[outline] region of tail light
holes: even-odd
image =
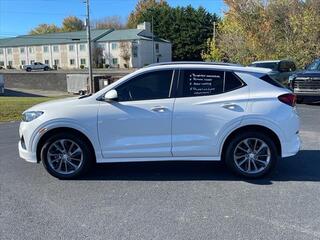
[[[292,107],[294,107],[296,104],[296,95],[289,93],[287,94],[285,94],[278,96],[279,101],[281,101],[281,102],[286,104]]]

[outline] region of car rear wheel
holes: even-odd
[[[277,150],[271,138],[265,134],[253,132],[246,132],[238,135],[232,140],[227,148],[226,153],[226,163],[231,170],[237,174],[249,178],[256,178],[261,177],[265,175],[271,171],[274,167],[277,161],[278,157]]]
[[[92,161],[92,154],[90,150],[86,141],[81,137],[71,133],[59,133],[52,137],[47,140],[43,146],[41,152],[41,159],[44,166],[48,173],[57,178],[62,179],[72,179],[78,177],[88,171],[91,165]]]
[[[26,68],[26,70],[27,72],[31,72],[31,68]]]
[[[49,67],[44,67],[44,71],[48,71],[49,69]]]

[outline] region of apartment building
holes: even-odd
[[[86,40],[86,31],[79,31],[77,32],[55,33],[36,35],[26,35],[9,38],[0,39],[0,66],[7,68],[13,68],[18,69],[27,64],[31,64],[34,62],[41,62],[47,64],[51,67],[56,67],[64,69],[76,69],[88,66],[88,48]],[[171,45],[169,41],[152,36],[150,23],[145,22],[138,25],[136,29],[126,29],[122,30],[106,29],[92,30],[91,34],[91,38],[93,49],[94,60],[99,66],[108,67],[129,67],[138,68],[152,63],[159,62],[171,61],[172,56]]]

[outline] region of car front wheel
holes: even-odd
[[[226,152],[226,156],[225,160],[227,165],[232,171],[241,176],[249,178],[256,178],[261,177],[265,175],[271,171],[274,167],[277,161],[278,157],[277,150],[275,145],[271,138],[267,135],[261,133],[253,132],[246,132],[238,135],[232,140],[227,148]]]
[[[72,179],[78,177],[86,172],[90,168],[92,160],[92,154],[90,150],[86,141],[79,136],[75,134],[69,133],[59,133],[52,137],[47,140],[43,146],[41,150],[41,159],[44,166],[48,173],[57,178],[62,179]]]

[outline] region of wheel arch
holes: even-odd
[[[221,154],[221,159],[224,160],[226,151],[228,145],[231,141],[237,134],[242,134],[240,133],[251,131],[255,131],[264,133],[270,137],[273,141],[275,143],[278,156],[281,156],[282,152],[282,148],[280,139],[279,137],[274,131],[267,127],[260,125],[246,125],[232,131],[225,139],[222,145]]]
[[[54,134],[61,133],[71,133],[76,135],[84,139],[88,145],[92,154],[92,157],[94,157],[94,161],[96,161],[96,156],[94,147],[92,143],[88,137],[82,132],[76,129],[69,127],[58,127],[51,129],[44,133],[39,140],[36,147],[36,152],[37,162],[39,163],[41,160],[40,153],[41,155],[41,149],[44,144],[46,141],[48,139],[54,135]]]

